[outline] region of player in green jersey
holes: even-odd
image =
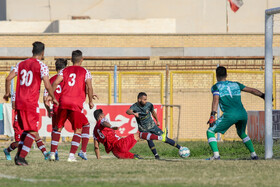
[[[263,99],[265,98],[265,94],[258,90],[253,88],[247,87],[242,84],[238,82],[232,82],[226,80],[227,76],[227,71],[225,67],[220,66],[216,70],[216,77],[218,82],[214,85],[211,89],[213,96],[212,108],[209,121],[208,120],[209,128],[207,134],[208,142],[214,154],[214,155],[206,160],[219,160],[220,158],[217,142],[215,137],[215,133],[220,133],[224,134],[233,124],[235,124],[238,136],[243,140],[243,142],[251,154],[251,159],[257,161],[258,157],[254,150],[253,144],[249,137],[245,132],[246,127],[247,123],[247,113],[241,101],[241,91],[247,92],[252,94],[258,96]],[[215,121],[215,117],[218,107],[218,103],[222,111],[223,115]]]
[[[158,126],[160,125],[157,116],[156,112],[155,112],[153,104],[149,102],[147,102],[147,94],[141,91],[138,95],[138,102],[134,103],[127,111],[126,113],[129,115],[134,115],[136,119],[138,126],[138,130],[141,132],[147,132],[160,136],[164,134],[165,134],[166,138],[165,143],[167,143],[179,149],[183,148],[173,140],[167,137],[166,134],[166,129],[164,133]],[[157,152],[154,144],[152,140],[147,139],[148,144],[156,159],[160,158]],[[151,115],[151,113],[154,118],[155,119],[157,124],[156,125]]]

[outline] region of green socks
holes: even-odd
[[[251,140],[249,137],[249,135],[248,137],[245,133],[240,136],[240,137],[247,148],[250,152],[251,153],[255,152],[252,141]]]
[[[219,156],[219,152],[217,144],[217,139],[216,141],[215,133],[209,130],[207,130],[207,136],[208,142],[214,154],[214,155]]]

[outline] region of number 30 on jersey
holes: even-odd
[[[28,72],[24,69],[22,69],[20,73],[21,76],[20,85],[24,85],[28,87],[29,86],[30,86],[33,80],[33,73],[32,71],[28,71]]]

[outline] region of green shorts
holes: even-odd
[[[138,128],[140,132],[147,132],[160,136],[164,133],[163,132],[154,122],[150,122],[150,123],[144,125],[146,126],[139,126],[141,125],[137,126],[140,128]]]
[[[213,127],[209,127],[211,128],[207,129],[215,133],[220,133],[224,134],[233,124],[235,124],[237,131],[238,135],[239,134],[245,133],[247,122],[247,113],[242,113],[238,114],[225,114],[218,118]]]

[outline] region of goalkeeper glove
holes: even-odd
[[[265,93],[263,93],[260,97],[265,100]],[[274,101],[273,94],[272,96],[272,103]]]
[[[215,123],[215,118],[216,112],[214,111],[212,111],[210,115],[210,118],[208,122],[206,123],[209,124],[210,127],[213,127]]]

